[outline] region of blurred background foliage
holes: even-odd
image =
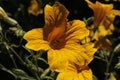
[[[44,23],[44,13],[41,12],[41,13],[37,15],[33,15],[28,12],[28,8],[29,8],[31,4],[31,0],[0,0],[0,6],[6,11],[8,16],[16,20],[20,25],[19,27],[16,27],[16,25],[13,25],[3,20],[0,20],[0,79],[3,80],[55,80],[57,73],[51,72],[47,63],[46,52],[44,51],[35,52],[27,49],[24,46],[26,42],[22,37],[24,33],[25,32],[34,28],[41,27],[43,27]],[[108,36],[108,37],[112,43],[113,51],[112,51],[109,53],[106,52],[108,51],[97,50],[99,51],[95,54],[95,58],[89,65],[89,67],[93,69],[92,70],[94,75],[94,80],[105,80],[106,75],[108,78],[109,76],[109,80],[120,80],[120,17],[116,15],[114,23],[116,29],[113,33],[112,35]],[[64,5],[70,12],[69,16],[68,17],[69,20],[78,19],[82,20],[87,19],[92,16],[93,16],[93,11],[88,7],[87,3],[83,0],[57,0],[58,1]],[[116,9],[120,10],[120,0],[99,0],[100,2],[105,3],[110,3],[114,4],[114,9]],[[41,10],[44,10],[44,6],[47,4],[51,4],[52,6],[56,0],[37,0],[38,4],[39,3]],[[90,1],[94,2],[97,0],[92,0]]]

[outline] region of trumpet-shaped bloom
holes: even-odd
[[[118,10],[114,10],[113,8],[113,4],[104,4],[97,1],[94,3],[90,2],[90,0],[85,0],[88,4],[89,7],[93,10],[94,14],[94,23],[95,27],[99,26],[102,21],[108,16],[112,14],[112,15],[116,16],[114,15],[119,15],[120,17],[120,11]]]
[[[114,27],[113,22],[116,15],[119,15],[120,17],[120,11],[118,10],[113,9],[113,4],[104,4],[97,1],[94,3],[90,2],[90,0],[86,0],[86,2],[87,2],[89,7],[93,10],[94,14],[94,24],[93,24],[95,29],[96,26],[98,29],[99,30],[97,30],[100,36],[104,37],[104,36],[112,34],[112,32],[114,29]]]
[[[27,42],[26,47],[33,50],[37,51],[43,49],[48,51],[48,63],[50,66],[50,67],[52,70],[61,71],[67,67],[69,63],[69,61],[73,62],[77,62],[76,56],[77,57],[80,52],[82,56],[81,50],[83,53],[84,49],[79,43],[79,39],[80,40],[86,36],[90,35],[89,34],[89,30],[87,28],[86,30],[85,24],[84,22],[79,20],[67,21],[67,17],[69,12],[68,11],[63,5],[57,2],[52,6],[48,5],[46,5],[44,10],[45,16],[45,24],[44,28],[39,28],[33,29],[24,34],[24,39],[28,41]],[[84,64],[84,61],[81,60],[81,65]]]
[[[111,43],[108,39],[104,38],[106,37],[104,36],[111,35],[115,28],[114,27],[113,22],[116,15],[120,16],[120,11],[118,10],[113,9],[113,4],[104,4],[97,1],[94,3],[90,2],[90,0],[85,0],[88,4],[89,7],[93,10],[94,14],[94,22],[92,26],[93,28],[97,28],[96,31],[95,30],[93,37],[91,38],[96,40],[95,44],[96,46],[96,47],[100,48],[104,49],[102,48],[106,49],[110,49]],[[105,43],[106,41],[106,45]]]
[[[32,14],[36,16],[43,13],[43,11],[40,4],[36,1],[38,0],[31,0],[30,6],[28,8],[28,13]]]

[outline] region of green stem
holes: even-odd
[[[37,79],[37,80],[41,80],[37,73],[35,73],[35,75]]]
[[[9,48],[6,42],[3,42],[3,43],[5,46],[11,59],[13,63],[13,64],[15,67],[16,69],[17,67],[17,65],[13,57],[13,53],[12,55],[11,52],[10,53]]]
[[[20,61],[24,66],[25,64],[25,63],[22,59],[16,52],[13,48],[9,46],[10,49]]]
[[[13,56],[13,54],[10,54],[12,53],[8,50],[9,55],[12,60],[13,64],[14,64],[15,68],[18,68]]]
[[[25,65],[25,63],[22,59],[17,53],[14,49],[5,42],[4,43],[4,44],[6,47],[9,53],[9,49],[13,52],[15,56],[19,59],[22,64]]]
[[[109,75],[109,70],[110,64],[107,58],[106,59],[106,67],[105,76],[105,80],[107,80]]]
[[[38,80],[40,80],[40,79],[39,75],[38,77],[39,73],[38,67],[37,60],[36,56],[33,55],[33,56],[35,63],[37,71],[36,72],[36,76]]]
[[[107,58],[107,54],[106,57],[106,62],[107,62],[106,67],[106,71],[105,74],[106,72],[105,76],[105,80],[107,80],[109,75],[109,69],[112,62],[113,56],[114,58],[114,53],[112,53],[109,60]]]
[[[0,65],[0,69],[7,72],[12,75],[13,75],[16,80],[17,77],[13,72],[6,68],[1,64]]]

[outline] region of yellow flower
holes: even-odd
[[[92,61],[94,54],[96,51],[95,47],[94,49],[94,44],[90,43],[82,45],[79,44],[79,41],[83,39],[85,37],[89,35],[89,31],[86,27],[84,22],[79,20],[67,21],[68,11],[63,5],[57,2],[52,6],[48,5],[46,5],[44,10],[45,16],[45,23],[44,28],[39,28],[33,29],[29,31],[24,35],[24,39],[28,40],[27,41],[26,47],[33,50],[37,51],[43,49],[43,50],[47,50],[48,58],[48,63],[51,69],[51,70],[59,72],[59,74],[57,78],[57,80],[84,80],[89,79],[87,80],[92,80],[92,70],[87,67],[90,62]]]
[[[120,11],[118,10],[113,9],[113,4],[105,4],[101,3],[98,1],[97,1],[94,3],[90,2],[90,0],[85,0],[88,4],[89,7],[93,10],[94,16],[94,22],[92,26],[89,27],[97,29],[95,31],[93,30],[92,32],[92,29],[90,34],[94,33],[92,36],[92,40],[95,40],[95,46],[98,48],[105,49],[109,49],[110,51],[111,42],[106,38],[104,38],[108,35],[111,35],[112,33],[115,29],[113,23],[114,20],[116,15],[120,16]],[[105,43],[106,41],[106,45]]]
[[[38,16],[38,15],[43,13],[43,11],[40,5],[37,1],[38,0],[31,0],[31,3],[29,7],[28,8],[28,13],[32,14],[36,16]]]
[[[25,33],[24,37],[27,41],[26,47],[33,50],[37,51],[43,49],[48,51],[48,64],[49,64],[51,69],[53,70],[57,70],[59,71],[65,69],[68,65],[69,61],[74,61],[74,63],[76,59],[75,56],[78,56],[78,52],[79,54],[82,50],[82,49],[79,43],[79,40],[89,35],[89,31],[90,30],[86,29],[85,24],[84,22],[79,20],[75,20],[67,22],[67,17],[69,12],[68,11],[63,5],[57,2],[52,6],[48,5],[46,5],[44,10],[45,16],[45,24],[44,28],[39,28],[33,29]]]
[[[120,11],[118,10],[114,10],[113,8],[113,4],[104,4],[97,1],[94,3],[90,2],[90,0],[85,0],[88,4],[89,7],[93,10],[94,14],[94,26],[96,27],[100,25],[100,24],[106,17],[107,16],[111,15],[111,14],[115,16],[115,15],[119,15],[120,17]]]

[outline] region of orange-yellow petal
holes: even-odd
[[[96,39],[94,40],[98,41],[100,36],[99,37],[99,32],[97,31],[94,33],[93,40]]]
[[[70,55],[73,57],[69,58],[71,57],[67,58],[70,60],[68,61],[76,64],[82,66],[86,64],[86,60],[85,56],[88,58],[86,54],[85,52],[84,54],[85,48],[82,48],[84,47],[79,44],[75,43],[73,44],[67,44],[65,47],[65,49],[69,50],[70,51],[72,52],[68,55]],[[83,56],[84,56],[84,57],[83,58]]]
[[[68,10],[63,6],[65,5],[63,5],[58,2],[56,2],[53,6],[47,5],[45,7],[45,12],[44,10],[45,14],[45,24],[50,26],[51,25],[61,24],[64,23],[64,22],[66,19],[69,13]]]
[[[116,15],[120,16],[120,10],[114,10],[114,9],[110,11],[111,12],[107,14],[110,14]]]
[[[28,41],[26,45],[24,46],[35,51],[43,50],[47,50],[51,48],[50,47],[47,41],[41,40],[37,39],[39,40],[32,40]]]
[[[67,67],[69,62],[70,64],[71,62],[76,64],[80,66],[87,66],[93,58],[94,54],[96,50],[96,49],[93,48],[93,44],[86,45],[84,46],[79,45],[81,44],[75,43],[73,44],[67,44],[65,47],[65,48],[58,50],[54,50],[52,49],[48,51],[48,64],[49,64],[51,69],[55,71],[61,72],[65,70]],[[90,46],[91,47],[86,47],[86,46]],[[88,50],[90,51],[85,51]]]
[[[79,41],[79,40],[84,38],[89,35],[89,31],[86,27],[85,23],[82,21],[78,20],[75,20],[68,22],[67,30],[66,35],[67,35],[66,38],[67,41],[75,40],[74,41],[76,40]]]
[[[42,41],[43,37],[43,32],[42,28],[35,28],[37,29],[33,29],[29,31],[24,34],[23,38],[28,41],[41,39]]]
[[[52,30],[56,27],[61,27],[62,30],[63,28],[63,32],[67,23],[67,17],[69,13],[68,10],[63,6],[65,5],[63,5],[58,2],[56,2],[53,6],[47,5],[46,5],[44,10],[45,16],[45,21],[44,34],[46,36],[48,36],[51,31],[52,33]]]
[[[68,59],[69,55],[68,57],[68,52],[66,52],[63,50],[55,50],[51,49],[49,50],[47,56],[48,54],[48,63],[52,71],[56,71],[60,72],[65,70],[68,65]]]
[[[48,63],[51,69],[51,70],[59,72],[61,72],[65,70],[66,70],[67,66],[68,68],[68,63],[71,62],[77,62],[77,60],[76,59],[78,54],[75,52],[71,50],[67,49],[63,48],[65,49],[58,50],[54,50],[52,49],[48,51]],[[82,63],[79,64],[84,64],[83,60],[82,62],[81,60]]]
[[[86,57],[82,56],[86,59],[86,63],[87,65],[93,60],[95,52],[97,51],[97,48],[94,48],[94,45],[96,44],[92,43],[87,43],[82,46],[86,49],[85,50],[84,54],[87,55]]]
[[[79,73],[79,79],[81,80],[81,77],[83,77],[83,80],[92,80],[92,71],[89,67],[89,69],[83,70]]]
[[[59,73],[56,80],[84,80],[83,77],[80,76],[80,79],[77,73],[70,71],[67,72],[63,72]]]
[[[51,25],[55,24],[55,20],[54,16],[55,18],[54,13],[53,7],[47,4],[44,9],[45,19],[45,24],[47,25]],[[46,26],[45,25],[45,27],[46,27]],[[51,27],[52,29],[52,26]]]
[[[37,51],[43,49],[43,50],[47,50],[50,49],[49,45],[47,41],[43,40],[43,32],[42,28],[35,28],[37,29],[33,29],[25,33],[26,34],[22,37],[26,40],[27,40],[27,44],[25,46],[30,49]]]
[[[113,24],[112,24],[108,27],[110,28],[105,28],[105,26],[104,25],[100,25],[99,28],[99,32],[98,32],[100,37],[101,36],[111,35],[114,29],[115,29]]]
[[[94,54],[97,50],[96,48],[94,48],[94,44],[93,43],[88,43],[83,45],[77,44],[74,43],[74,44],[69,44],[65,46],[65,49],[67,49],[72,51],[75,52],[74,54],[71,54],[75,59],[72,60],[72,59],[71,60],[73,62],[76,64],[80,66],[87,66],[93,60],[94,57]],[[75,54],[76,53],[76,54]],[[69,61],[70,61],[70,60]]]
[[[58,74],[57,79],[58,80],[92,80],[92,73],[91,69],[85,69],[87,70],[82,70],[82,71],[78,73],[70,70],[64,71]]]
[[[55,50],[51,49],[48,51],[48,64],[49,64],[51,69],[54,71],[58,71],[59,72],[64,71],[67,67],[69,62],[74,62],[74,63],[78,62],[78,58],[77,60],[79,54],[80,57],[79,53],[83,50],[78,50],[81,48],[82,48],[79,44],[77,45],[78,44],[74,45],[75,44],[67,46],[66,47],[59,50]],[[81,61],[79,63],[82,65],[84,65],[84,60],[81,56]]]

